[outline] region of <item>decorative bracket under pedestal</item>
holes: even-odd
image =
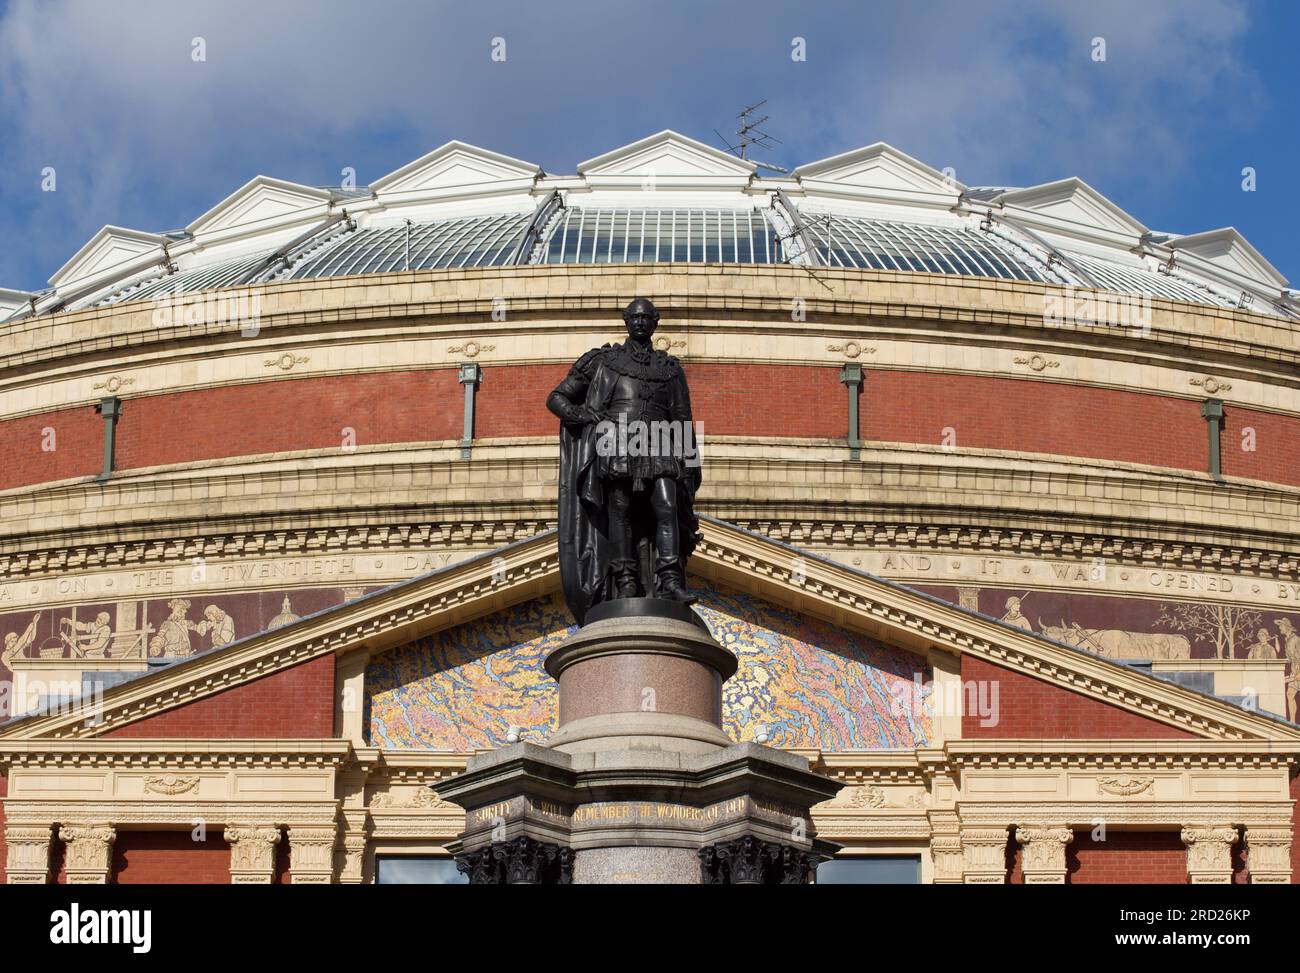
[[[811,884],[816,865],[824,857],[790,846],[746,836],[741,838],[708,846],[699,850],[703,884],[716,885],[743,884]]]
[[[507,841],[495,842],[474,852],[458,855],[455,860],[459,871],[467,875],[470,884],[491,885],[521,884],[538,885],[564,885],[572,883],[573,852],[569,849],[523,836]]]

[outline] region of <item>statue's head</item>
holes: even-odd
[[[636,298],[628,304],[623,313],[623,317],[630,337],[639,341],[649,341],[653,334],[659,322],[659,313],[651,301],[645,298]]]

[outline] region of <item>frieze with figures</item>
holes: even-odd
[[[126,662],[166,658],[186,658],[221,647],[236,640],[288,623],[362,595],[366,589],[320,588],[285,591],[248,592],[82,604],[0,615],[3,647],[0,651],[0,678],[8,678],[15,660],[115,660]]]
[[[940,586],[915,586],[921,590],[1021,628],[1111,659],[1156,660],[1240,659],[1284,662],[1287,666],[1286,698],[1288,719],[1295,720],[1300,689],[1300,611],[1281,611],[1247,605],[1221,602],[1112,597],[1085,593],[992,587]]]

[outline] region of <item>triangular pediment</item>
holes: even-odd
[[[0,318],[22,307],[28,305],[34,294],[30,292],[4,288],[0,288]]]
[[[538,165],[458,141],[451,141],[375,181],[370,187],[379,197],[412,196],[435,198],[496,192],[514,192],[529,188],[541,171]]]
[[[1238,231],[1233,226],[1200,233],[1177,237],[1169,241],[1168,246],[1180,252],[1195,255],[1227,273],[1267,287],[1282,288],[1288,283],[1287,279]]]
[[[887,201],[907,201],[920,202],[946,200],[950,206],[965,187],[960,182],[883,142],[877,143],[797,167],[793,173],[807,192]]]
[[[1101,239],[1110,242],[1140,237],[1148,228],[1079,178],[1071,178],[1005,193],[998,200],[1005,208],[1041,227],[1067,235]]]
[[[756,169],[755,164],[671,130],[665,130],[583,162],[576,169],[592,188],[632,186],[653,178],[658,185],[682,188],[717,188],[746,185]]]
[[[1300,728],[1150,676],[1128,667],[717,520],[702,520],[703,538],[691,562],[691,573],[728,590],[756,596],[784,609],[871,637],[885,647],[926,657],[934,653],[980,660],[1203,738],[1226,740],[1278,739],[1300,741]],[[354,652],[370,657],[558,590],[559,576],[556,534],[550,531],[256,635],[116,686],[105,693],[98,723],[87,725],[83,713],[54,713],[21,718],[0,727],[0,739],[96,737],[130,723],[326,655],[345,656]]]
[[[214,235],[237,229],[263,230],[307,219],[320,218],[328,207],[331,197],[330,191],[260,175],[255,177],[186,227],[187,231],[194,234]]]
[[[148,255],[159,254],[164,237],[160,235],[106,224],[62,267],[48,280],[51,285],[58,287],[93,278],[104,273],[119,272]]]

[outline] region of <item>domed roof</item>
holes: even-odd
[[[286,595],[283,599],[281,612],[271,619],[268,628],[273,629],[288,625],[299,620],[301,616],[293,612],[291,608],[290,598]]]
[[[667,130],[586,161],[570,176],[547,175],[537,165],[453,141],[365,187],[324,189],[258,176],[180,231],[157,234],[106,226],[51,278],[52,289],[38,294],[3,290],[0,318],[105,305],[277,281],[426,269],[543,264],[680,262],[799,265],[986,277],[1055,284],[1300,318],[1300,304],[1282,276],[1232,227],[1185,236],[1153,232],[1081,180],[1072,178],[1027,188],[969,187],[882,142],[798,167],[787,176],[762,177],[753,163]]]

